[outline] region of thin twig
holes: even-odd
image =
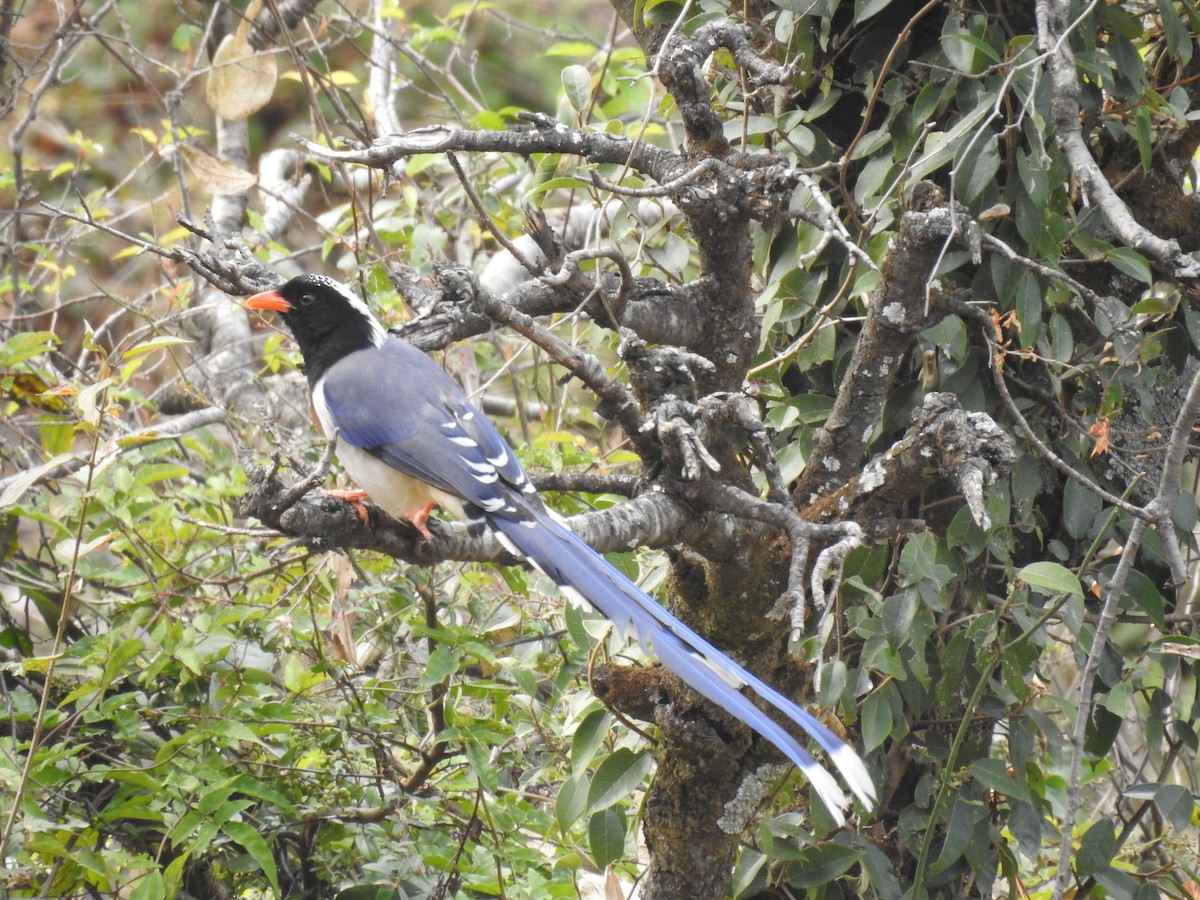
[[[678,177],[656,187],[644,188],[630,188],[606,180],[594,170],[589,172],[590,181],[595,188],[617,195],[638,198],[655,198],[669,196],[694,183],[707,174],[714,173],[725,165],[719,159],[708,158]]]
[[[1091,721],[1096,677],[1102,660],[1107,650],[1108,637],[1116,620],[1126,583],[1138,557],[1147,523],[1144,518],[1135,518],[1132,523],[1120,559],[1106,590],[1103,606],[1092,639],[1091,646],[1081,677],[1079,702],[1076,710],[1071,742],[1072,751],[1065,808],[1062,821],[1060,851],[1052,899],[1063,900],[1071,877],[1071,864],[1074,857],[1074,827],[1080,804],[1080,795],[1084,749],[1088,726]]]
[[[952,300],[948,300],[954,311],[979,326],[988,350],[993,383],[1004,405],[1005,409],[1022,435],[1047,462],[1060,472],[1097,496],[1105,503],[1119,508],[1138,519],[1151,521],[1155,518],[1154,514],[1107,491],[1086,475],[1073,467],[1054,452],[1036,433],[1016,404],[1008,390],[1002,367],[996,361],[1004,352],[995,342],[992,335],[992,323],[986,312],[968,303]]]
[[[546,270],[543,264],[525,255],[515,243],[495,222],[487,212],[480,198],[472,186],[455,153],[447,151],[446,156],[457,176],[463,189],[481,221],[501,246],[511,254],[527,271],[536,276],[543,274]]]

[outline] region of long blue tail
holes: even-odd
[[[868,772],[857,753],[808,712],[738,664],[668,612],[556,519],[538,509],[534,520],[519,520],[486,514],[487,523],[516,551],[553,580],[565,593],[578,595],[612,621],[622,633],[635,635],[645,650],[651,647],[665,667],[706,698],[769,740],[801,769],[833,816],[842,823],[846,797],[832,776],[786,730],[739,692],[745,686],[806,731],[825,751],[852,791],[869,808],[875,804],[875,789]]]

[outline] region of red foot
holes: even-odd
[[[366,492],[360,489],[349,490],[341,489],[333,489],[324,491],[328,496],[344,500],[352,505],[361,521],[365,526],[368,522],[369,518],[367,509],[363,501],[369,498]]]
[[[416,528],[424,538],[431,539],[432,535],[426,524],[435,505],[435,503],[431,501],[423,507],[416,510],[403,516],[404,520],[408,522]]]

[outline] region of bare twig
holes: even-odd
[[[364,149],[336,150],[297,136],[292,136],[309,154],[322,159],[388,169],[400,160],[416,154],[461,152],[497,152],[527,155],[538,153],[559,153],[577,156],[594,163],[629,164],[634,170],[645,173],[661,183],[674,180],[686,164],[680,155],[643,143],[636,143],[623,137],[605,133],[576,131],[548,118],[534,115],[525,117],[534,122],[535,128],[527,131],[482,131],[433,126],[381,137]]]
[[[1055,138],[1089,200],[1099,207],[1108,224],[1128,246],[1170,267],[1179,278],[1200,278],[1200,262],[1182,252],[1177,241],[1160,238],[1142,225],[1116,193],[1091,154],[1082,131],[1080,112],[1080,82],[1068,36],[1099,2],[1095,0],[1072,21],[1070,0],[1038,0],[1036,7],[1039,49],[1046,53],[1053,87],[1052,106]]]
[[[1054,900],[1063,900],[1071,878],[1072,862],[1075,853],[1073,843],[1075,821],[1079,809],[1083,759],[1087,730],[1092,717],[1095,682],[1101,662],[1107,651],[1108,637],[1116,620],[1125,586],[1138,558],[1143,536],[1148,523],[1145,518],[1135,518],[1132,523],[1120,559],[1106,590],[1103,606],[1091,640],[1091,646],[1081,677],[1079,702],[1076,709],[1071,741],[1072,753],[1061,832],[1063,836],[1055,879],[1053,895]]]
[[[669,196],[688,186],[692,185],[707,175],[714,174],[724,168],[724,164],[714,158],[708,158],[678,177],[656,187],[644,188],[631,188],[615,183],[607,181],[594,170],[589,172],[590,181],[595,188],[617,195],[638,198],[652,198]]]
[[[1148,518],[1145,510],[1107,491],[1087,476],[1070,465],[1054,452],[1036,433],[1016,404],[1008,390],[1002,367],[997,364],[997,359],[1003,352],[995,343],[992,333],[992,323],[986,312],[968,303],[954,302],[953,307],[956,312],[979,327],[989,351],[993,384],[998,392],[1007,412],[1022,435],[1038,453],[1058,471],[1096,495],[1105,503],[1115,506],[1132,515],[1142,519]]]
[[[1102,304],[1102,298],[1092,290],[1064,272],[1019,254],[1003,241],[992,234],[983,233],[983,242],[986,247],[1036,274],[1048,279],[1058,281],[1077,293],[1094,307]]]
[[[447,151],[446,156],[468,198],[481,221],[501,246],[529,272],[535,276],[544,273],[544,267],[539,261],[524,254],[503,230],[499,228],[487,211],[454,153]]]

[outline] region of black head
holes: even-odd
[[[245,305],[250,308],[278,312],[295,339],[304,358],[310,383],[315,383],[329,367],[350,353],[381,345],[386,337],[386,331],[364,303],[344,284],[320,275],[301,275],[292,279],[279,288],[254,295],[247,300]]]

